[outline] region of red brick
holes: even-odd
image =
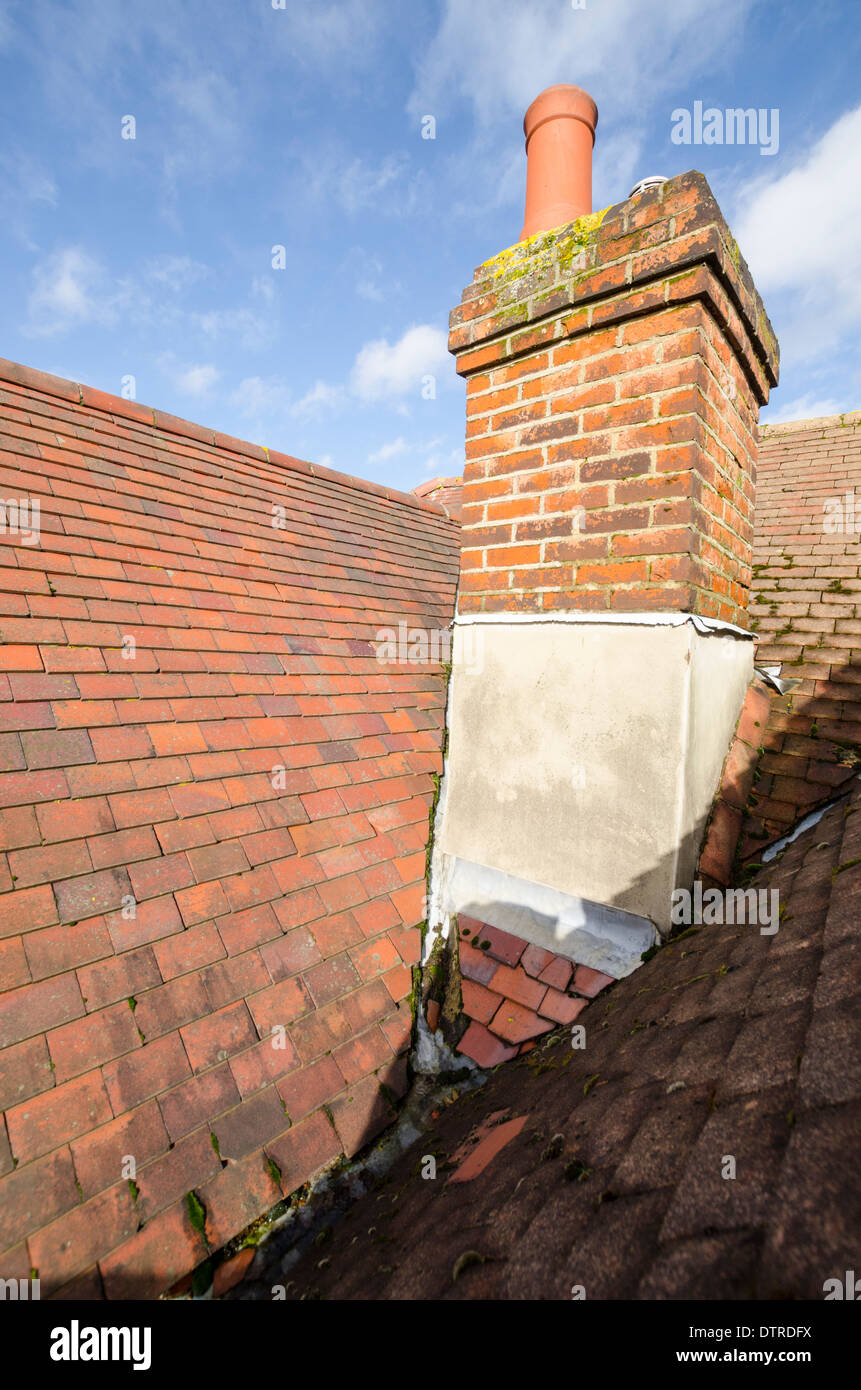
[[[75,765],[95,762],[96,758],[88,733],[83,730],[70,730],[41,729],[24,733],[20,737],[29,769],[67,768]]]
[[[370,1076],[349,1087],[347,1092],[334,1099],[330,1107],[333,1119],[344,1152],[349,1158],[356,1154],[394,1120],[394,1112],[380,1089],[377,1078]]]
[[[214,1271],[213,1280],[213,1298],[218,1299],[237,1285],[245,1276],[255,1257],[256,1252],[254,1246],[246,1246],[236,1254],[223,1261]]]
[[[8,938],[0,941],[0,993],[13,989],[30,982],[31,975],[24,947],[23,938]]]
[[[115,1115],[134,1108],[149,1098],[160,1095],[187,1077],[190,1072],[189,1061],[179,1036],[173,1034],[147,1044],[132,1054],[105,1066],[103,1070],[104,1082]]]
[[[234,840],[214,845],[191,849],[186,854],[197,884],[204,883],[221,877],[245,872],[250,866],[239,842]]]
[[[137,1168],[136,1182],[140,1193],[135,1208],[138,1219],[149,1220],[159,1211],[177,1201],[221,1171],[221,1162],[212,1144],[208,1127],[204,1127],[182,1139],[168,1152]]]
[[[0,1185],[0,1249],[6,1250],[21,1239],[77,1204],[79,1199],[72,1160],[68,1148],[61,1148],[8,1174]]]
[[[114,949],[118,952],[130,951],[139,946],[159,941],[183,931],[183,924],[174,897],[165,895],[142,902],[136,901],[119,912],[112,913],[105,919]],[[134,916],[126,915],[133,909]]]
[[[270,1033],[274,1027],[287,1025],[310,1011],[313,1006],[310,996],[299,980],[291,978],[282,981],[250,997],[247,1002],[256,1027],[261,1037]]]
[[[388,1041],[377,1024],[371,1028],[350,1039],[334,1052],[334,1058],[345,1083],[352,1084],[392,1059],[392,1053]]]
[[[170,1142],[156,1101],[148,1101],[138,1109],[127,1113],[73,1142],[71,1148],[77,1178],[86,1197],[91,1196],[125,1177],[124,1164],[128,1157],[134,1158],[136,1164],[143,1164],[168,1150]]]
[[[383,936],[352,949],[349,954],[362,981],[367,981],[399,964],[400,957],[395,947],[387,937]]]
[[[13,1151],[19,1162],[25,1163],[111,1119],[111,1110],[100,1073],[96,1072],[65,1084],[14,1107],[7,1112],[6,1119]]]
[[[270,977],[259,951],[253,950],[240,955],[220,961],[205,969],[203,976],[207,993],[214,1008],[220,1008],[242,997],[246,997],[267,986],[270,982]]]
[[[216,1135],[221,1156],[226,1159],[233,1160],[243,1158],[270,1141],[287,1129],[290,1123],[278,1092],[271,1086],[242,1101],[240,1105],[212,1122],[212,1129]]]
[[[560,956],[554,956],[551,962],[541,972],[538,978],[543,983],[563,992],[567,987],[571,978],[574,968],[572,963]]]
[[[116,829],[106,797],[94,797],[80,801],[64,800],[36,807],[36,813],[42,838],[50,842],[102,834]]]
[[[134,1022],[148,1043],[157,1037],[175,1030],[209,1013],[210,1004],[204,984],[199,975],[193,974],[179,977],[159,987],[149,990],[138,997]]]
[[[608,985],[614,982],[613,977],[585,966],[577,966],[574,975],[573,987],[577,992],[590,998],[594,997]]]
[[[573,998],[553,988],[548,988],[539,1008],[539,1013],[544,1017],[551,1019],[560,1024],[571,1024],[588,1004],[584,998]]]
[[[140,826],[89,840],[88,845],[94,868],[101,869],[122,864],[127,865],[160,855],[161,848],[151,827]]]
[[[472,1022],[458,1044],[458,1050],[476,1062],[480,1068],[489,1069],[509,1060],[517,1055],[517,1047],[507,1046],[491,1033],[480,1023]]]
[[[331,1056],[323,1056],[318,1061],[293,1072],[277,1082],[277,1089],[286,1106],[288,1115],[294,1124],[335,1096],[344,1088],[343,1076]]]
[[[499,994],[465,977],[462,981],[462,999],[464,1012],[471,1019],[485,1024],[489,1023],[499,1006],[500,1000]]]
[[[405,965],[400,965],[389,971],[382,978],[393,1000],[397,1002],[405,998],[410,994],[412,986],[412,972]]]
[[[218,1175],[200,1188],[200,1198],[206,1212],[206,1233],[213,1249],[220,1248],[278,1202],[283,1194],[272,1173],[264,1154],[261,1150],[238,1162],[233,1162]]]
[[[294,1126],[278,1139],[267,1144],[266,1151],[279,1167],[281,1174],[281,1187],[285,1196],[293,1193],[316,1173],[341,1154],[343,1145],[324,1111],[319,1110],[300,1124]]]
[[[189,887],[193,882],[193,876],[186,854],[174,854],[153,859],[147,863],[131,865],[129,869],[129,875],[135,898],[140,901]]]
[[[121,999],[133,997],[140,991],[161,983],[161,978],[155,958],[149,946],[78,969],[78,977],[83,999],[89,1013]]]
[[[51,1031],[47,1035],[48,1046],[55,1071],[55,1079],[57,1086],[72,1077],[96,1067],[140,1046],[140,1040],[133,1013],[127,1002],[123,1002]]]
[[[493,991],[519,1003],[532,1010],[537,1010],[546,991],[546,987],[526,974],[522,967],[512,968],[505,965],[500,965],[494,975],[492,983]]]
[[[176,1141],[213,1117],[239,1103],[240,1097],[228,1065],[224,1063],[188,1080],[160,1097],[158,1103],[171,1140]]]
[[[41,883],[50,883],[58,879],[70,878],[79,874],[88,874],[93,867],[85,841],[70,841],[65,843],[26,849],[14,852],[9,856],[9,868],[21,889]]]
[[[505,999],[490,1023],[491,1031],[509,1044],[516,1045],[549,1031],[553,1025],[531,1010],[512,1000]]]
[[[184,1201],[158,1214],[133,1236],[100,1261],[100,1268],[107,1297],[113,1300],[140,1300],[154,1298],[171,1287],[177,1279],[203,1260],[207,1253],[203,1239],[191,1226],[186,1205]]]
[[[222,1009],[183,1028],[181,1035],[192,1069],[197,1072],[224,1060],[259,1040],[245,1002],[241,1002]]]
[[[77,921],[122,907],[122,898],[132,896],[132,887],[127,870],[115,868],[75,878],[56,884],[54,889],[60,921],[64,922]]]
[[[174,814],[172,803],[167,791],[161,788],[126,792],[109,797],[109,807],[117,827],[121,829],[141,825],[148,825],[172,819]]]
[[[85,1012],[76,976],[72,972],[35,983],[27,984],[0,996],[0,1047],[5,1047],[79,1017]]]
[[[0,844],[7,851],[39,843],[43,835],[36,820],[36,814],[31,806],[22,806],[0,811]]]
[[[314,1003],[318,1007],[326,1004],[358,987],[361,982],[360,976],[349,957],[345,953],[313,966],[304,972],[303,979]]]
[[[187,972],[198,970],[225,956],[225,949],[214,923],[189,928],[172,937],[157,943],[153,948],[162,978],[167,981]]]
[[[270,904],[262,904],[243,911],[219,916],[216,926],[228,954],[235,955],[281,936],[281,929]]]
[[[50,1296],[76,1275],[87,1269],[102,1256],[133,1235],[139,1224],[128,1183],[124,1182],[104,1192],[40,1230],[28,1242],[32,1263],[39,1271],[43,1296]]]
[[[0,896],[0,938],[28,932],[58,922],[57,907],[51,887],[44,885]]]
[[[268,942],[261,947],[261,954],[274,983],[307,969],[321,960],[320,952],[310,932],[304,927],[297,927],[278,940]]]
[[[299,1058],[287,1032],[265,1038],[258,1044],[234,1056],[228,1063],[240,1093],[243,1098],[282,1078],[299,1066]]]

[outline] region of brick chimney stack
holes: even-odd
[[[481,265],[451,317],[450,347],[468,387],[460,590],[451,703],[451,749],[440,843],[461,886],[469,864],[570,895],[591,910],[628,913],[666,929],[672,888],[689,885],[722,766],[752,673],[752,641],[744,633],[751,576],[757,416],[778,378],[777,344],[747,266],[702,174],[690,171],[599,212],[590,211],[592,145],[597,112],[589,94],[565,85],[543,92],[527,111],[527,209],[523,240]],[[463,639],[469,625],[482,634],[482,662],[465,661]]]

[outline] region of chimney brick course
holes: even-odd
[[[553,232],[539,234],[481,265],[451,318],[450,347],[467,382],[467,431],[459,612],[686,611],[743,625],[750,587],[757,414],[777,379],[777,344],[748,270],[702,174],[689,173]]]

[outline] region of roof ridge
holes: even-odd
[[[451,520],[448,510],[440,504],[411,492],[388,487],[230,436],[149,406],[0,357],[0,382],[7,382],[113,415],[118,415],[163,432],[197,440],[216,449],[224,449],[300,473],[336,483]]]
[[[844,412],[829,416],[813,417],[791,421],[763,422],[759,425],[759,437],[762,442],[775,434],[789,433],[813,428],[844,427],[852,427],[861,424],[861,407],[857,410]]]

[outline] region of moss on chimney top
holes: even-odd
[[[506,249],[482,264],[479,270],[485,272],[482,278],[491,279],[497,284],[508,283],[521,277],[527,270],[540,269],[553,261],[565,268],[591,244],[609,207],[586,215],[576,221],[548,231],[542,231]]]

